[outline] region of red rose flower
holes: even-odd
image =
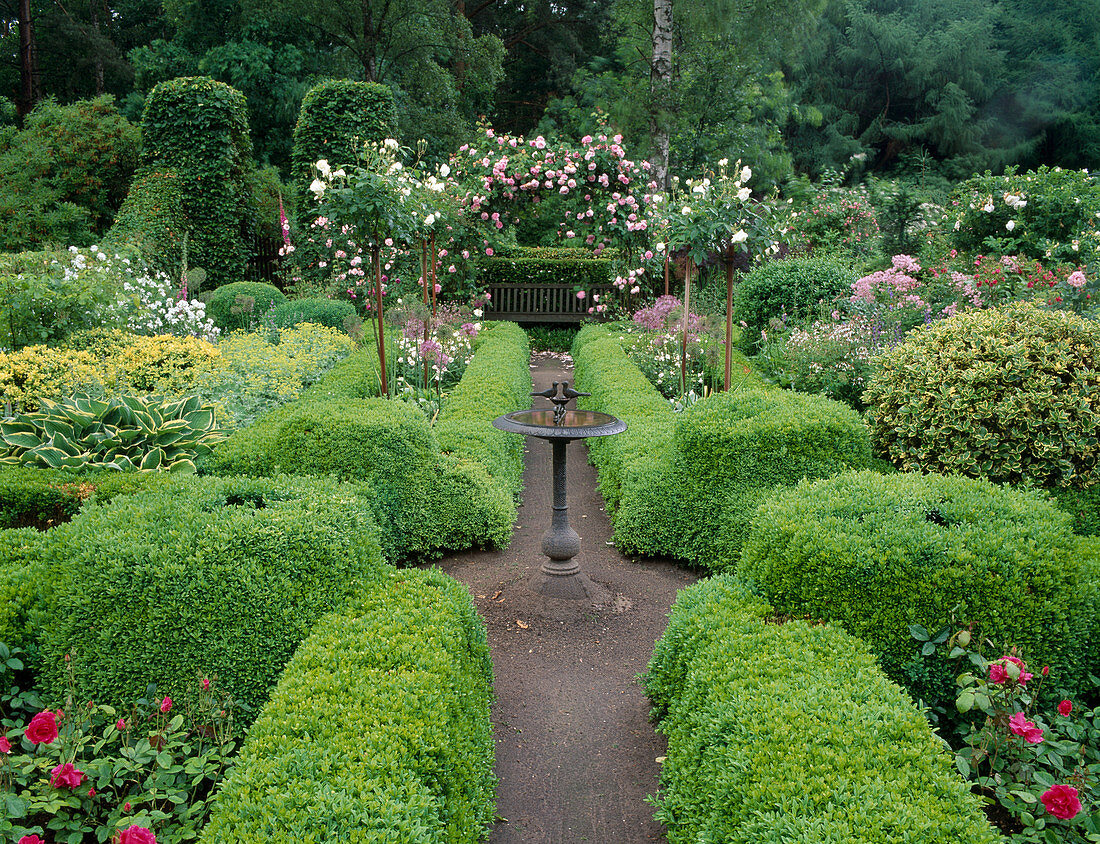
[[[65,763],[54,768],[51,772],[51,777],[50,782],[53,787],[58,789],[65,787],[72,789],[78,788],[86,778],[85,773],[75,768],[72,763]]]
[[[48,744],[56,740],[58,736],[58,732],[55,713],[45,710],[32,718],[25,731],[26,738],[33,744]]]
[[[9,740],[4,736],[0,736],[0,753],[10,754],[11,750],[11,745]]]
[[[119,833],[118,844],[156,844],[156,839],[154,834],[148,828],[132,825]]]
[[[1063,700],[1058,705],[1057,709],[1060,715],[1067,717],[1071,714],[1073,708],[1071,700]]]
[[[45,841],[35,834],[32,834],[23,836],[18,840],[17,844],[45,844]]]
[[[1074,818],[1081,810],[1082,806],[1078,796],[1078,790],[1074,787],[1062,784],[1056,784],[1041,795],[1041,799],[1048,812],[1058,818],[1066,820]]]

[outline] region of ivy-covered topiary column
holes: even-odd
[[[241,234],[248,212],[246,179],[254,167],[245,96],[232,87],[207,77],[182,77],[158,84],[147,98],[143,116],[142,173],[136,178],[124,211],[141,209],[145,204],[133,192],[150,189],[158,180],[143,177],[152,174],[173,174],[188,238],[188,265],[206,269],[209,287],[242,280],[248,254]],[[166,254],[145,256],[159,268],[175,270]],[[127,220],[139,234],[143,228],[140,220]],[[180,253],[179,244],[171,243],[171,256]]]
[[[342,80],[331,80],[317,84],[304,97],[295,128],[292,152],[293,181],[298,195],[300,213],[306,216],[311,209],[307,189],[314,176],[312,166],[322,158],[335,167],[356,162],[363,142],[381,140],[392,135],[395,122],[395,103],[392,90],[383,84]]]

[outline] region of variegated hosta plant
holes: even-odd
[[[134,395],[101,400],[78,394],[55,402],[43,399],[37,412],[21,414],[0,421],[0,464],[39,465],[54,468],[94,466],[121,470],[160,471],[195,471],[194,458],[209,452],[223,437],[214,431],[215,417],[213,405],[203,405],[196,396],[175,401]]]

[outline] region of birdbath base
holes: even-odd
[[[528,590],[544,597],[571,600],[587,600],[596,605],[605,605],[610,602],[611,596],[609,592],[578,569],[571,573],[562,574],[548,573],[545,567],[530,577],[527,583]]]

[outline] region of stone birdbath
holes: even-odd
[[[551,525],[542,538],[542,550],[548,559],[541,567],[540,572],[529,584],[530,590],[547,597],[571,599],[586,599],[599,594],[600,590],[581,570],[575,559],[580,550],[580,537],[569,524],[566,494],[566,446],[571,440],[618,434],[626,430],[626,423],[608,414],[565,408],[575,397],[591,395],[571,389],[568,382],[554,382],[547,390],[531,393],[550,399],[554,409],[536,409],[516,411],[496,418],[492,424],[502,430],[545,439],[552,444],[553,490],[553,511]]]

